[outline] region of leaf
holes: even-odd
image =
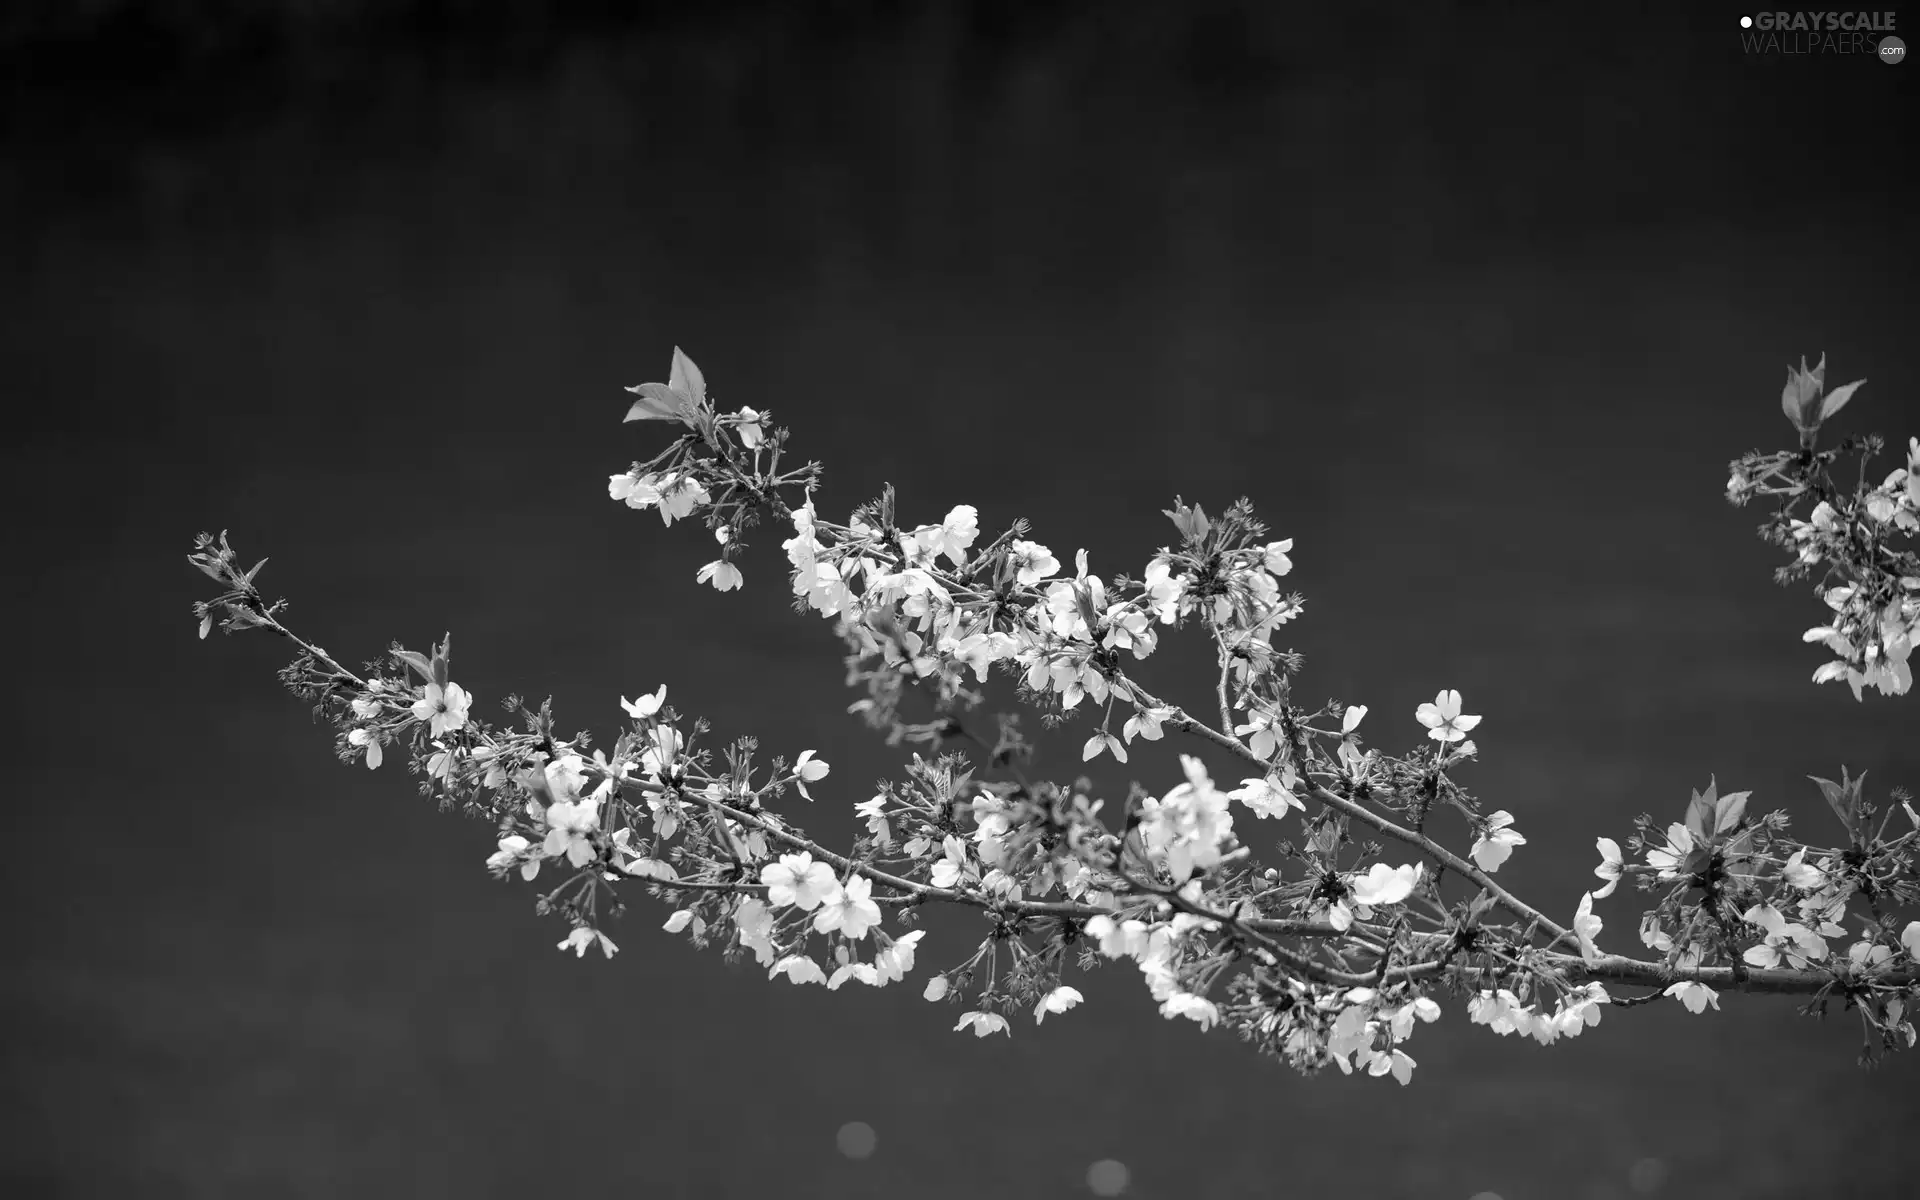
[[[1718,835],[1726,833],[1738,826],[1744,816],[1748,797],[1752,794],[1750,790],[1727,795],[1718,801],[1715,811],[1714,833]]]
[[[1818,777],[1808,776],[1820,788],[1828,803],[1849,833],[1850,839],[1853,835],[1855,825],[1853,798],[1849,793],[1850,789],[1846,789],[1832,781]]]
[[[1854,392],[1867,381],[1863,379],[1847,384],[1827,394],[1820,408],[1818,420],[1824,421],[1838,412],[1850,399]]]
[[[1703,793],[1694,792],[1686,815],[1685,823],[1690,832],[1699,840],[1705,840],[1709,835],[1709,825],[1713,818],[1717,804],[1716,785],[1714,778],[1710,776],[1709,788]]]
[[[690,399],[695,406],[705,404],[705,383],[703,375],[697,366],[680,348],[675,346],[669,382],[669,388]]]
[[[420,654],[402,649],[391,650],[392,655],[399,659],[418,674],[424,682],[433,682],[432,668],[427,658]]]
[[[1210,530],[1210,523],[1200,505],[1186,506],[1180,496],[1176,496],[1175,510],[1162,510],[1174,523],[1181,534],[1185,544],[1191,546],[1200,542]]]
[[[441,645],[436,647],[432,661],[433,682],[444,692],[449,684],[450,631],[445,636]]]
[[[690,403],[689,398],[666,385],[655,383],[645,383],[625,389],[642,397],[632,404],[622,423],[637,420],[684,420],[683,413]]]
[[[269,560],[268,558],[263,558],[250,569],[244,577],[246,582],[250,583]]]
[[[1783,388],[1781,400],[1783,412],[1797,429],[1805,430],[1808,403],[1817,393],[1812,389],[1810,379],[1789,365],[1787,381]]]

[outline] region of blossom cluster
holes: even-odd
[[[362,678],[282,627],[225,545],[203,535],[190,561],[229,590],[196,610],[204,634],[221,611],[226,629],[269,628],[303,650],[283,678],[333,715],[341,757],[381,767],[386,747],[404,743],[425,791],[499,826],[488,868],[496,877],[561,878],[538,902],[572,926],[559,949],[618,951],[600,924],[622,911],[621,889],[638,888],[670,905],[664,928],[803,984],[883,986],[911,974],[923,931],[887,932],[926,902],[975,906],[994,923],[970,959],[929,979],[926,999],[955,1000],[985,976],[957,1031],[1011,1032],[1005,1013],[1062,1014],[1084,1001],[1064,972],[1130,958],[1165,1016],[1227,1026],[1292,1065],[1411,1079],[1406,1040],[1456,993],[1474,1023],[1548,1044],[1597,1023],[1621,983],[1645,985],[1699,1013],[1765,971],[1767,987],[1842,996],[1887,1045],[1912,1044],[1920,922],[1898,926],[1892,910],[1919,900],[1920,829],[1890,838],[1856,779],[1815,780],[1849,835],[1845,846],[1819,847],[1787,837],[1785,814],[1749,815],[1746,793],[1695,792],[1683,819],[1660,830],[1645,816],[1628,847],[1599,838],[1601,888],[1584,892],[1565,925],[1513,895],[1495,876],[1527,840],[1510,810],[1484,812],[1454,774],[1479,753],[1462,693],[1443,688],[1409,715],[1425,739],[1400,757],[1363,745],[1364,705],[1293,703],[1298,657],[1273,640],[1305,607],[1278,582],[1293,571],[1294,539],[1272,539],[1243,500],[1216,519],[1179,499],[1168,513],[1181,539],[1149,556],[1138,579],[1094,574],[1085,549],[1064,561],[1020,523],[989,537],[974,505],[953,505],[937,523],[901,523],[891,492],[835,524],[814,506],[818,469],[778,470],[789,434],[758,410],[718,411],[695,364],[677,349],[669,383],[639,385],[628,420],[663,420],[686,429],[660,457],[609,477],[609,498],[673,521],[703,519],[722,550],[696,582],[741,591],[746,535],[763,520],[780,521],[794,606],[837,622],[871,722],[935,747],[968,735],[990,751],[986,764],[942,753],[855,806],[868,835],[846,857],[826,850],[770,805],[790,787],[810,802],[831,768],[810,749],[759,770],[753,738],[716,747],[666,705],[666,687],[620,703],[629,723],[609,751],[556,737],[550,708],[521,712],[524,733],[489,726],[449,674],[450,638],[424,656],[396,646]],[[1920,440],[1907,467],[1854,501],[1826,495],[1807,522],[1780,517],[1780,538],[1852,574],[1823,593],[1836,618],[1817,631],[1860,686],[1906,691],[1918,570],[1865,534],[1913,532]],[[977,736],[971,712],[997,671],[1052,723],[1084,716],[1098,726],[1080,746],[1083,761],[1180,734],[1229,753],[1253,772],[1223,791],[1197,756],[1180,755],[1181,778],[1157,796],[1135,786],[1112,829],[1087,784],[987,778],[1029,749],[1004,715],[994,743]],[[1153,694],[1135,673],[1169,635],[1198,626],[1216,651],[1218,723]],[[1655,903],[1639,922],[1649,961],[1603,952],[1600,902],[1628,878]],[[1728,494],[1810,494],[1811,450],[1738,468]],[[1802,367],[1787,411],[1803,433],[1839,409]],[[1299,822],[1276,867],[1256,863],[1244,835],[1267,820]],[[1441,809],[1457,814],[1473,837],[1464,857],[1436,841],[1428,822]],[[910,691],[930,700],[933,720],[905,723],[898,708]],[[1474,894],[1447,896],[1441,879],[1464,881]]]

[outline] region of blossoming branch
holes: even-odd
[[[1028,1012],[1037,1024],[1084,1001],[1071,979],[1109,959],[1131,959],[1165,1016],[1230,1027],[1259,1049],[1308,1072],[1329,1066],[1410,1081],[1412,1031],[1461,999],[1471,1021],[1548,1044],[1598,1023],[1603,1009],[1671,997],[1698,1014],[1729,991],[1795,993],[1858,1012],[1867,1055],[1915,1044],[1920,922],[1899,919],[1919,898],[1920,816],[1897,788],[1877,805],[1853,775],[1814,780],[1846,836],[1831,846],[1798,840],[1784,811],[1754,812],[1748,792],[1694,791],[1677,821],[1641,816],[1626,843],[1598,838],[1600,888],[1538,908],[1495,879],[1525,838],[1513,811],[1487,808],[1458,781],[1482,718],[1446,687],[1409,716],[1425,737],[1398,756],[1363,743],[1366,705],[1294,703],[1300,656],[1273,643],[1306,603],[1278,583],[1293,570],[1294,540],[1272,538],[1244,499],[1215,518],[1178,498],[1167,514],[1179,534],[1132,577],[1095,575],[1083,549],[1066,565],[1022,520],[987,538],[971,505],[956,505],[937,523],[906,524],[890,489],[837,524],[817,513],[818,463],[782,470],[791,433],[751,407],[721,412],[692,360],[676,349],[668,382],[635,386],[627,421],[661,421],[676,431],[670,446],[608,480],[611,499],[672,523],[699,519],[719,548],[694,581],[726,593],[746,586],[748,535],[768,521],[780,527],[794,608],[835,621],[863,721],[915,750],[901,777],[853,805],[867,832],[846,856],[810,840],[783,797],[829,798],[830,765],[813,750],[767,756],[751,736],[722,741],[666,704],[667,686],[621,703],[627,720],[608,751],[558,736],[551,707],[504,698],[520,729],[486,723],[450,672],[451,636],[423,655],[397,645],[356,673],[282,624],[228,544],[202,533],[189,560],[225,590],[195,607],[201,631],[267,628],[299,651],[281,679],[335,725],[337,757],[377,769],[396,745],[427,796],[498,826],[490,872],[541,884],[537,908],[567,922],[561,950],[617,952],[605,928],[636,888],[668,907],[664,928],[801,984],[886,986],[915,972],[924,904],[981,909],[991,930],[923,985],[926,999],[967,1004],[954,1028],[986,1037]],[[1816,451],[1818,430],[1861,386],[1824,389],[1824,364],[1790,371],[1782,407],[1800,434],[1799,450],[1737,459],[1726,492],[1732,503],[1779,497],[1762,536],[1794,553],[1782,583],[1825,569],[1818,593],[1832,615],[1805,636],[1835,654],[1813,677],[1903,695],[1920,608],[1920,561],[1900,544],[1920,528],[1920,438],[1903,465],[1869,488],[1865,463],[1884,448],[1875,436]],[[1180,778],[1161,795],[1133,786],[1111,816],[1086,779],[1040,780],[1018,713],[980,714],[996,670],[1048,727],[1084,719],[1083,761],[1179,736],[1233,756],[1245,773],[1236,788],[1216,784],[1198,757],[1179,755]],[[1203,636],[1218,670],[1209,712],[1154,695],[1139,674],[1162,637]],[[1645,899],[1635,956],[1603,951],[1597,906],[1628,879]],[[1842,454],[1860,456],[1859,482],[1843,492],[1831,471]],[[1254,830],[1273,830],[1271,859],[1254,860]],[[1465,854],[1443,845],[1442,832],[1468,838]]]

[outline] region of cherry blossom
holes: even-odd
[[[557,950],[574,949],[577,958],[583,958],[587,950],[597,942],[606,958],[611,959],[619,948],[603,933],[590,927],[577,925],[566,938],[557,944]]]
[[[814,918],[813,926],[817,933],[838,931],[848,938],[856,940],[863,938],[871,927],[879,923],[881,915],[878,905],[870,898],[871,881],[860,875],[853,875],[825,895]]]
[[[998,1014],[981,1011],[964,1013],[954,1028],[955,1033],[971,1026],[977,1038],[983,1038],[994,1032],[1004,1032],[1010,1034],[1010,1030],[1004,1017]]]
[[[704,565],[697,571],[696,582],[701,583],[711,582],[715,589],[722,592],[741,588],[743,584],[743,576],[741,570],[734,564],[719,558]]]
[[[827,984],[827,976],[821,967],[812,959],[803,955],[788,955],[775,963],[769,970],[768,976],[769,980],[783,974],[795,985],[810,983]]]
[[[1443,690],[1437,694],[1434,702],[1421,704],[1416,711],[1416,718],[1429,729],[1429,737],[1443,742],[1459,741],[1479,724],[1482,718],[1478,715],[1462,715],[1462,695],[1456,690]]]
[[[810,852],[802,851],[797,853],[784,855],[777,862],[769,864],[762,869],[760,881],[768,886],[767,903],[775,909],[792,906],[808,912],[814,910],[836,886],[832,868],[824,862],[815,862]]]
[[[619,703],[629,716],[637,720],[653,717],[663,705],[668,687],[664,683],[653,694],[640,696],[634,701],[628,701],[622,696]]]
[[[794,764],[795,784],[801,795],[809,800],[813,799],[805,786],[810,782],[816,782],[826,777],[830,770],[829,763],[813,759],[814,751],[809,749],[802,752]]]
[[[1578,939],[1583,960],[1589,965],[1595,964],[1601,955],[1594,940],[1604,928],[1601,918],[1593,912],[1594,892],[1583,893],[1582,900],[1577,908],[1572,927]]]
[[[1035,1010],[1035,1024],[1040,1024],[1048,1013],[1063,1013],[1082,1002],[1084,998],[1078,990],[1070,986],[1063,985],[1053,989],[1040,1001]]]
[[[471,696],[457,684],[450,683],[443,689],[439,684],[430,682],[425,685],[423,696],[412,705],[411,712],[415,720],[429,723],[431,736],[439,737],[463,727],[467,722]]]
[[[1623,861],[1621,849],[1615,839],[1604,837],[1596,838],[1596,846],[1602,858],[1601,864],[1593,870],[1598,878],[1607,881],[1604,887],[1592,893],[1594,899],[1606,898],[1616,890],[1623,873]]]
[[[1483,870],[1493,874],[1511,856],[1513,846],[1526,844],[1526,838],[1510,827],[1514,818],[1509,812],[1500,809],[1487,818],[1485,829],[1472,845],[1471,856]]]
[[[348,744],[364,748],[366,764],[369,769],[377,769],[383,760],[382,745],[376,731],[367,727],[361,727],[348,732]]]

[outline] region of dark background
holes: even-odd
[[[937,1198],[1083,1195],[1090,1161],[1122,1159],[1139,1197],[1893,1197],[1917,1168],[1914,1060],[1859,1071],[1853,1018],[1796,1019],[1793,1000],[1728,996],[1718,1016],[1663,1001],[1548,1049],[1470,1028],[1458,1006],[1414,1039],[1415,1083],[1293,1075],[1217,1033],[1159,1019],[1130,965],[1095,974],[1083,1009],[979,1043],[918,991],[983,932],[964,914],[936,919],[906,986],[802,990],[690,950],[644,897],[614,927],[616,960],[562,958],[525,885],[488,880],[489,828],[436,814],[393,762],[374,775],[330,760],[327,733],[271,676],[288,655],[266,635],[194,641],[191,534],[224,528],[301,631],[350,663],[454,631],[454,674],[493,718],[506,691],[553,696],[563,729],[618,730],[616,699],[667,683],[676,708],[833,763],[808,826],[832,845],[900,759],[848,717],[831,627],[789,612],[776,539],[754,547],[744,592],[717,596],[692,581],[712,543],[607,501],[604,480],[663,444],[660,426],[621,425],[626,385],[663,378],[676,343],[697,358],[721,404],[770,408],[829,469],[821,509],[836,519],[893,480],[910,521],[971,501],[991,528],[1024,514],[1064,561],[1085,545],[1099,574],[1138,570],[1174,533],[1159,513],[1177,491],[1216,510],[1244,492],[1295,550],[1305,693],[1372,705],[1364,732],[1395,753],[1418,743],[1413,707],[1452,686],[1485,718],[1467,784],[1530,837],[1500,877],[1569,918],[1605,833],[1624,840],[1635,812],[1673,819],[1709,775],[1834,836],[1807,774],[1868,769],[1870,794],[1919,781],[1912,703],[1810,685],[1817,601],[1768,579],[1779,558],[1720,497],[1728,458],[1791,439],[1776,402],[1785,361],[1828,352],[1835,381],[1872,379],[1838,425],[1915,434],[1915,67],[1842,56],[1743,56],[1733,6],[1267,6],[831,5],[652,13],[582,5],[92,3],[10,5],[0,27],[6,457],[13,661],[4,1175],[13,1196],[510,1196],[582,1186],[637,1195]],[[1146,679],[1204,707],[1205,645],[1168,640]],[[1627,892],[1601,903],[1607,949],[1631,951],[1640,904]],[[1071,779],[1085,722],[1045,743],[1041,770]],[[872,1159],[840,1158],[834,1130],[859,1119],[879,1132]],[[1157,792],[1179,777],[1166,750],[1132,763]]]

